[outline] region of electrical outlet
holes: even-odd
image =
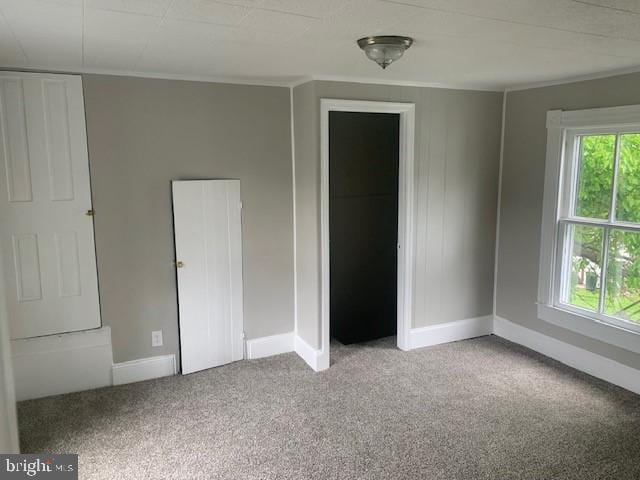
[[[157,330],[159,331],[152,331],[152,347],[158,347],[163,345],[163,339],[162,330]]]

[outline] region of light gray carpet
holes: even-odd
[[[71,452],[80,453],[80,478],[87,479],[474,479],[640,479],[640,397],[573,370],[496,337],[483,338],[406,352],[397,351],[394,338],[353,346],[334,345],[332,368],[316,375],[294,354],[242,362],[199,373],[24,402],[18,405],[23,452]]]

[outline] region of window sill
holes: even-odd
[[[636,353],[640,353],[640,333],[610,324],[582,315],[549,305],[543,304],[537,304],[538,317],[547,322],[560,327],[580,334]]]

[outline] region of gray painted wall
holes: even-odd
[[[241,180],[243,207],[244,319],[247,339],[293,331],[293,268],[290,103],[289,89],[94,75],[83,76],[92,185],[101,306],[103,324],[111,326],[115,363],[159,354],[178,353],[178,326],[170,183],[174,179],[236,178]],[[164,331],[164,347],[151,348],[151,330]]]
[[[415,153],[416,193],[416,254],[413,328],[492,314],[495,231],[502,102],[502,93],[320,81],[313,81],[294,88],[294,117],[296,165],[297,281],[298,303],[297,314],[299,335],[312,346],[320,348],[320,215],[320,131],[319,126],[320,98],[328,98],[405,102],[416,103],[416,138]]]
[[[555,326],[537,318],[536,306],[544,174],[546,147],[546,111],[553,109],[570,110],[640,104],[640,73],[507,93],[504,156],[500,221],[497,285],[497,315],[519,324],[573,345],[610,358],[635,368],[640,368],[640,355],[618,348]]]

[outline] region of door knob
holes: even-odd
[[[85,215],[90,216],[94,216],[95,213],[93,209],[90,209],[86,211]]]
[[[179,268],[183,268],[184,266],[184,262],[180,261],[176,261],[175,264],[176,267]]]

